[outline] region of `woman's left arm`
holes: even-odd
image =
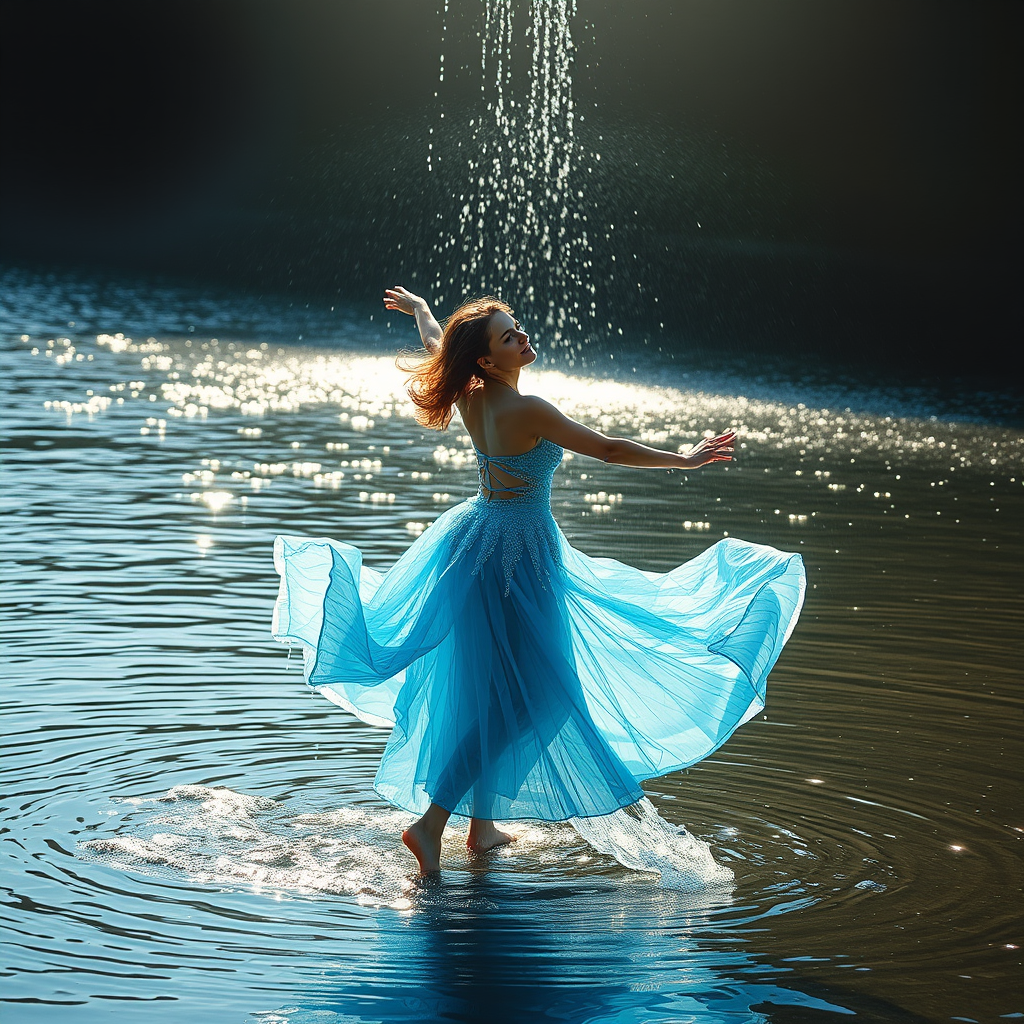
[[[713,462],[730,461],[734,450],[735,433],[731,432],[701,440],[684,454],[655,449],[628,439],[608,437],[567,417],[549,403],[537,397],[530,396],[524,399],[524,422],[529,424],[531,434],[548,439],[562,447],[610,463],[641,468],[666,468],[695,469]]]
[[[399,285],[391,289],[386,289],[383,300],[386,309],[399,311],[414,316],[424,347],[432,355],[439,347],[442,336],[442,330],[430,310],[428,302]]]

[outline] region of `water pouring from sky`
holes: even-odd
[[[457,187],[457,221],[450,233],[441,232],[431,263],[438,269],[434,287],[442,302],[475,293],[515,289],[510,297],[525,320],[544,329],[545,345],[573,366],[596,315],[596,285],[592,279],[592,227],[580,164],[582,151],[575,134],[576,113],[572,94],[573,44],[570,21],[576,11],[576,0],[536,0],[518,11],[511,0],[493,0],[481,10],[480,109],[469,119],[467,144],[459,142],[445,181]],[[431,139],[443,136],[450,126],[442,109]],[[428,166],[432,169],[439,158],[433,140],[428,145]],[[444,88],[445,66],[442,53],[439,85]]]

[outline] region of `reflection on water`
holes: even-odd
[[[751,1007],[797,1007],[848,1014],[852,1011],[821,996],[786,987],[781,978],[759,977],[755,958],[729,950],[730,970],[755,975],[741,983],[720,968],[724,951],[695,939],[708,908],[651,895],[652,891],[595,884],[506,885],[473,876],[419,898],[419,913],[386,922],[363,959],[326,958],[320,981],[299,1006],[284,1006],[269,1013],[254,1013],[249,1020],[300,1022],[320,1020],[428,1021],[461,1020],[589,1022],[596,1020],[642,1022],[664,1020],[762,1022],[772,1017]],[[381,978],[380,963],[393,967]]]
[[[519,843],[486,859],[470,859],[453,833],[441,886],[417,886],[397,837],[403,818],[378,801],[370,786],[385,736],[312,696],[267,633],[276,584],[270,545],[278,531],[350,538],[381,568],[475,485],[465,434],[427,434],[414,424],[391,359],[353,327],[340,327],[342,350],[288,348],[309,322],[282,311],[263,332],[236,303],[207,302],[204,332],[165,327],[179,315],[140,293],[18,280],[0,323],[5,433],[2,486],[5,647],[3,804],[4,1020],[54,1020],[207,1018],[216,1012],[254,1021],[570,1020],[574,1021],[813,1020],[851,1011],[871,1019],[991,1019],[1024,1011],[1015,985],[1022,937],[1014,894],[1020,879],[1020,564],[1024,437],[994,423],[937,418],[910,392],[894,416],[893,398],[747,376],[596,379],[535,371],[528,385],[601,428],[675,446],[706,430],[735,426],[742,444],[736,463],[695,473],[637,472],[571,457],[556,475],[554,511],[571,541],[584,550],[664,571],[727,533],[802,552],[810,575],[805,615],[771,678],[767,711],[696,768],[644,784],[661,818],[705,841],[735,880],[685,894],[622,866],[567,826],[527,826]],[[69,314],[46,328],[48,309]]]

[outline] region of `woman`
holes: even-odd
[[[384,575],[362,566],[359,549],[334,541],[280,537],[274,558],[282,579],[273,635],[304,646],[307,683],[366,722],[393,727],[374,785],[380,796],[421,816],[402,835],[424,874],[439,870],[442,833],[452,812],[471,819],[467,846],[477,854],[513,840],[494,821],[527,818],[553,820],[609,814],[644,797],[639,782],[692,764],[716,749],[741,724],[763,708],[766,678],[798,617],[805,583],[800,557],[729,538],[667,574],[647,573],[608,559],[593,559],[570,547],[550,514],[550,484],[565,448],[607,462],[636,467],[693,469],[732,457],[734,433],[704,439],[683,455],[594,432],[539,398],[519,394],[519,374],[537,356],[509,305],[490,297],[462,304],[442,330],[423,299],[398,286],[385,292],[385,307],[414,316],[427,354],[411,371],[410,393],[422,424],[444,430],[457,408],[474,443],[479,473],[479,494],[444,513]]]

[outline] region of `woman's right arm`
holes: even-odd
[[[442,336],[442,330],[431,312],[427,301],[400,286],[386,290],[383,299],[386,309],[399,311],[414,316],[424,347],[432,355],[439,346]]]
[[[628,439],[608,437],[567,417],[551,404],[531,395],[525,401],[530,434],[548,439],[564,448],[609,463],[642,468],[675,468],[692,469],[714,462],[731,460],[735,435],[732,431],[715,437],[704,438],[683,454],[655,449]]]

